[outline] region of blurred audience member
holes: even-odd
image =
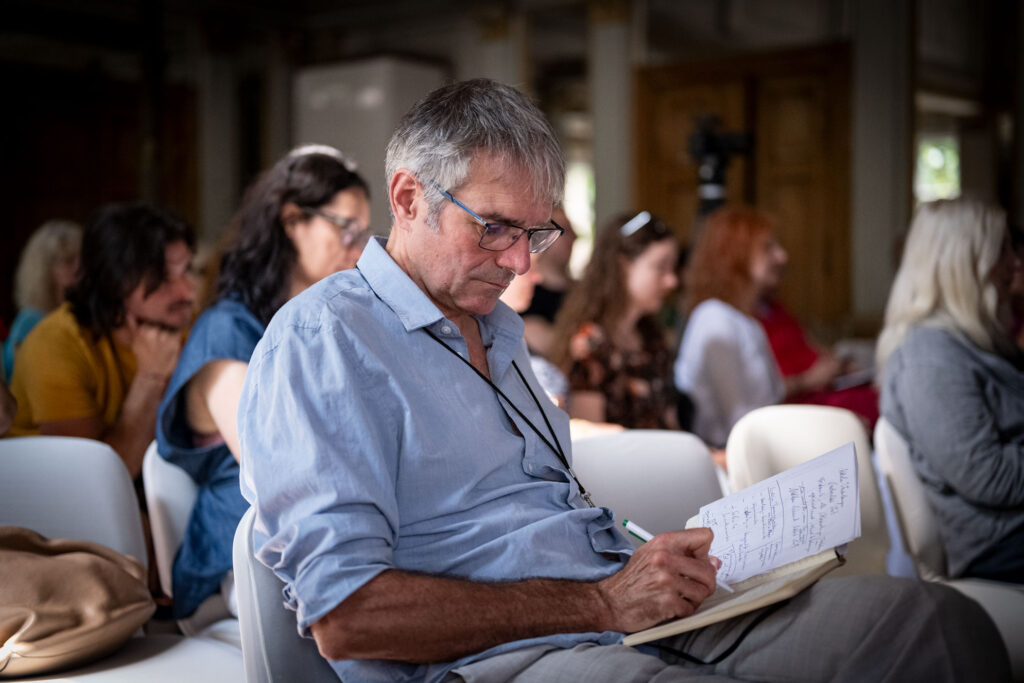
[[[157,406],[173,370],[185,331],[192,319],[195,288],[190,270],[194,235],[188,224],[153,206],[137,203],[105,206],[83,232],[79,279],[67,292],[67,302],[45,317],[26,338],[16,357],[11,387],[19,407],[11,433],[78,436],[105,441],[120,455],[133,479],[139,476],[144,451],[153,439]]]
[[[569,387],[567,378],[557,367],[537,353],[527,339],[527,345],[532,367],[539,382],[553,402],[560,408],[566,411]],[[515,276],[500,297],[500,300],[521,315],[528,309],[542,276],[537,266],[537,262],[540,254],[531,254],[531,267],[525,274]]]
[[[549,356],[553,324],[566,295],[573,283],[569,270],[569,266],[576,235],[563,207],[554,208],[552,219],[566,230],[562,236],[545,251],[538,255],[531,267],[538,272],[539,280],[535,287],[528,308],[521,313],[525,324],[524,336],[530,348],[542,356]]]
[[[788,257],[774,236],[774,226],[767,216],[753,209],[723,207],[709,215],[690,255],[684,298],[689,317],[675,365],[676,387],[692,399],[695,412],[692,430],[713,448],[723,448],[733,425],[746,413],[756,408],[780,402],[789,394],[821,389],[837,375],[839,366],[831,363],[815,364],[807,371],[783,380],[763,329],[754,316],[758,303],[779,285]]]
[[[678,283],[675,273],[677,254],[676,238],[668,228],[648,212],[643,211],[635,216],[622,215],[607,223],[597,235],[593,253],[581,279],[569,293],[555,323],[550,358],[558,366],[566,369],[570,381],[569,416],[597,422],[611,422],[627,428],[676,429],[675,392],[671,384],[671,358],[665,331],[657,317],[666,296]]]
[[[841,358],[831,350],[818,345],[811,340],[795,316],[776,299],[773,291],[767,293],[757,306],[755,314],[765,331],[773,356],[786,383],[786,401],[792,403],[831,405],[851,410],[861,418],[870,434],[878,417],[878,393],[872,382],[874,374],[870,362],[868,367],[858,367],[853,359]],[[849,382],[848,386],[834,386],[843,381]]]
[[[239,449],[236,419],[239,398],[250,356],[272,316],[285,302],[319,280],[338,271],[354,267],[370,234],[369,189],[350,161],[334,148],[317,145],[294,149],[250,186],[228,232],[230,243],[221,260],[214,302],[196,321],[159,408],[157,434],[159,454],[186,470],[199,486],[199,494],[173,568],[173,612],[176,619],[191,615],[204,600],[221,589],[230,600],[230,580],[221,585],[232,566],[232,541],[235,529],[248,505],[239,492]]]
[[[15,355],[17,348],[37,323],[64,301],[65,290],[74,283],[78,266],[82,235],[81,227],[77,223],[54,219],[45,223],[34,232],[23,249],[15,275],[14,298],[18,311],[3,347],[3,371],[9,383],[12,376]]]
[[[1012,247],[1003,212],[976,200],[941,200],[920,206],[914,218],[887,306],[885,324],[878,345],[878,366],[881,370],[882,414],[908,441],[911,458],[937,516],[950,577],[968,576],[1024,583],[1024,356],[1011,337],[1010,289],[1021,264]]]

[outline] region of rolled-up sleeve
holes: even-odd
[[[380,409],[378,395],[370,391],[357,363],[343,361],[352,354],[340,325],[286,319],[271,327],[253,355],[240,402],[238,418],[242,456],[242,492],[256,509],[256,555],[289,585],[285,598],[297,612],[299,629],[302,633],[380,572],[391,567],[399,520],[395,489],[399,428],[386,417],[391,411]]]

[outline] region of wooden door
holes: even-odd
[[[664,217],[687,243],[691,239],[696,212],[697,168],[685,151],[697,114],[720,116],[724,130],[753,133],[754,147],[749,158],[735,156],[727,175],[726,191],[728,202],[750,204],[767,211],[779,221],[778,236],[790,255],[790,263],[781,294],[783,302],[806,323],[818,328],[837,328],[850,313],[849,199],[850,187],[849,54],[846,46],[832,46],[702,63],[646,68],[638,72],[636,204]]]

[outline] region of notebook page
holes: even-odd
[[[730,584],[851,541],[861,535],[856,447],[851,442],[834,450],[702,507],[699,514],[700,525],[710,527],[715,533],[710,552],[724,562],[717,578]]]

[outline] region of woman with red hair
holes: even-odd
[[[675,365],[675,381],[678,389],[689,396],[694,405],[693,431],[712,447],[724,447],[731,427],[746,413],[756,408],[781,402],[787,395],[822,388],[836,376],[840,367],[816,365],[804,373],[783,379],[763,329],[754,314],[764,296],[777,288],[789,257],[775,237],[773,223],[766,215],[751,208],[727,208],[717,210],[707,218],[691,255],[686,276],[684,302],[689,318]]]

